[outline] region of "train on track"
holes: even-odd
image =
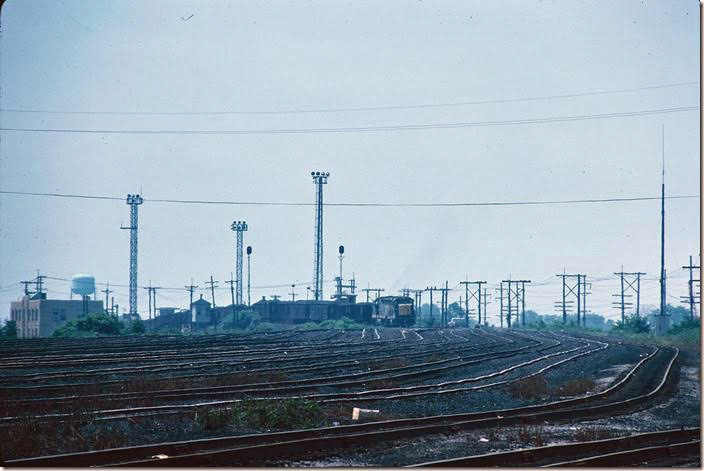
[[[345,298],[332,301],[316,301],[312,300],[286,301],[275,299],[263,299],[251,305],[250,309],[257,312],[262,322],[266,322],[286,324],[299,324],[309,322],[319,322],[347,318],[361,324],[372,325],[406,327],[416,325],[416,313],[413,299],[405,296],[385,296],[378,298],[372,302],[356,302],[352,299]]]

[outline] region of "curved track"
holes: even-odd
[[[679,352],[672,348],[654,349],[654,351],[642,359],[618,382],[602,392],[582,397],[535,405],[499,410],[393,420],[327,428],[259,434],[134,447],[12,461],[8,465],[38,466],[69,465],[74,466],[122,463],[131,466],[189,466],[223,464],[231,466],[268,463],[272,460],[318,450],[334,453],[334,449],[352,446],[368,446],[408,437],[429,435],[464,429],[491,427],[521,423],[544,422],[557,422],[632,412],[650,404],[665,391]],[[156,455],[167,455],[162,459],[149,457]]]

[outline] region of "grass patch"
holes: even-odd
[[[550,393],[547,381],[541,374],[536,376],[532,376],[513,382],[508,385],[508,392],[512,397],[520,399],[538,399],[547,397]]]
[[[552,390],[551,395],[554,396],[565,397],[582,396],[596,389],[596,383],[592,378],[580,377],[578,378],[570,379],[562,385]]]
[[[239,403],[231,409],[212,409],[201,411],[196,414],[195,421],[200,429],[209,431],[216,430],[222,430],[228,427],[252,429],[256,430],[277,431],[319,427],[327,423],[327,417],[323,410],[316,402],[298,398],[288,398],[281,400],[256,400],[248,399]]]

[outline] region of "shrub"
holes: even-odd
[[[200,411],[196,413],[195,420],[199,427],[203,430],[223,430],[232,419],[231,412],[227,410],[222,410],[214,409],[210,410]]]
[[[634,315],[630,315],[625,317],[623,321],[620,320],[614,325],[613,329],[617,331],[621,331],[631,333],[648,333],[650,330],[650,326],[647,320],[643,317],[638,316]]]
[[[552,392],[552,396],[580,396],[592,391],[596,388],[596,384],[593,379],[581,377],[582,378],[576,378],[569,380],[559,387],[554,389]]]
[[[135,319],[130,322],[129,331],[130,334],[144,334],[146,329],[145,328],[144,322],[140,319]]]
[[[68,322],[54,331],[52,337],[81,337],[103,335],[120,335],[124,326],[116,318],[105,313],[99,313]]]
[[[687,319],[680,323],[670,328],[667,333],[670,335],[675,335],[684,333],[688,333],[694,331],[699,333],[701,326],[700,319],[695,319],[691,320]]]
[[[321,425],[325,417],[323,411],[316,402],[299,398],[288,398],[281,400],[262,400],[258,401],[250,400],[243,401],[233,412],[236,422],[255,428],[269,430],[287,430],[301,428],[309,428]]]
[[[535,376],[532,376],[510,383],[508,387],[509,392],[513,397],[523,399],[533,399],[546,397],[549,392],[547,381],[543,376],[539,375]]]

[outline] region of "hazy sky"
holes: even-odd
[[[234,234],[228,229],[233,219],[249,222],[244,245],[253,245],[252,299],[291,291],[267,286],[296,284],[299,297],[313,278],[313,210],[312,206],[196,205],[149,202],[150,198],[313,203],[312,170],[330,171],[325,200],[334,203],[434,203],[555,200],[659,196],[662,146],[661,127],[665,124],[666,182],[669,195],[699,195],[698,112],[694,110],[611,118],[522,124],[506,121],[670,109],[698,106],[698,3],[694,1],[271,1],[7,1],[2,7],[0,47],[1,128],[107,130],[261,130],[347,128],[347,132],[212,134],[137,134],[0,131],[0,190],[120,196],[141,191],[146,203],[140,207],[139,283],[175,288],[158,291],[158,305],[186,307],[188,294],[182,287],[192,279],[202,287],[212,273],[222,288],[234,269]],[[491,292],[506,277],[533,279],[526,293],[527,308],[551,313],[562,291],[557,272],[585,273],[594,281],[587,307],[613,318],[618,314],[610,305],[619,285],[613,271],[647,271],[641,302],[656,306],[659,298],[659,201],[589,204],[457,207],[325,207],[325,280],[338,273],[337,245],[346,245],[345,278],[354,271],[359,287],[383,287],[388,292],[479,279],[488,281]],[[9,317],[9,302],[21,296],[20,282],[40,273],[60,279],[86,272],[115,287],[116,302],[126,309],[129,257],[129,209],[124,201],[53,198],[2,194],[0,204],[0,317]],[[668,200],[666,257],[669,303],[687,292],[684,264],[699,252],[699,199]],[[349,130],[359,127],[501,121],[502,125],[379,131]],[[627,92],[522,101],[504,100],[663,86]],[[49,296],[67,298],[68,282],[48,279]],[[143,114],[21,113],[9,110],[136,112]],[[352,111],[253,113],[343,108],[377,108]],[[229,289],[216,292],[217,305],[229,303]],[[147,311],[146,290],[139,289],[140,311]],[[237,114],[152,114],[148,113],[241,112]],[[450,295],[451,303],[464,294],[459,288]]]

